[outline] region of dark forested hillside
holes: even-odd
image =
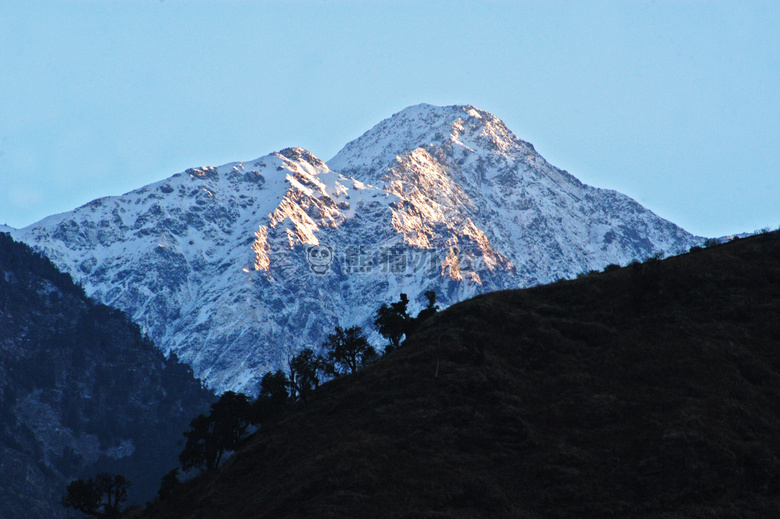
[[[487,294],[453,306],[429,319],[401,348],[354,375],[342,377],[322,386],[307,403],[264,425],[220,471],[184,487],[177,495],[146,510],[149,518],[510,518],[601,518],[780,517],[780,236],[773,232],[660,261],[656,260],[532,289]]]
[[[213,396],[202,388],[189,368],[164,358],[123,313],[87,299],[69,276],[56,270],[49,260],[0,232],[0,519],[65,517],[60,501],[69,480],[101,471],[120,472],[133,482],[129,500],[148,500],[156,493],[160,476],[175,465],[179,439],[190,418],[207,407]]]

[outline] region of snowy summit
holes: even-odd
[[[289,148],[251,161],[191,169],[121,196],[100,199],[11,233],[44,253],[81,283],[92,297],[125,310],[135,318],[165,352],[174,352],[214,389],[253,392],[264,371],[281,367],[302,347],[318,347],[336,325],[360,325],[370,332],[376,308],[406,292],[418,309],[424,302],[423,292],[434,289],[445,306],[481,292],[534,285],[657,254],[677,254],[702,241],[617,192],[590,187],[544,160],[530,144],[518,138],[494,115],[471,106],[416,105],[393,115],[350,143],[326,164],[305,149]]]

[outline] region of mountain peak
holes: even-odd
[[[477,109],[470,105],[436,106],[428,104],[419,104],[404,109],[381,122],[356,139],[349,143],[327,163],[332,170],[352,175],[368,171],[381,171],[397,156],[423,146],[434,144],[440,146],[458,137],[459,128],[466,121],[471,121],[470,126],[479,126],[488,120],[497,119],[491,114]]]
[[[418,104],[407,108],[382,121],[358,138],[350,142],[334,157],[327,163],[330,168],[347,175],[368,174],[376,180],[381,178],[383,170],[398,156],[420,147],[433,146],[470,150],[475,145],[505,152],[512,148],[523,148],[535,154],[532,146],[518,138],[494,115],[470,105],[437,106],[428,104]]]
[[[316,166],[324,166],[325,163],[308,150],[297,147],[290,147],[279,151],[278,154],[288,159],[308,162]]]

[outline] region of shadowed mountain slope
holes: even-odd
[[[537,288],[485,294],[455,305],[429,319],[403,347],[360,373],[323,385],[307,407],[299,407],[255,433],[218,474],[186,485],[179,495],[146,511],[147,518],[391,518],[656,517],[780,517],[780,236],[776,231],[661,261],[652,261]]]
[[[102,471],[120,472],[134,483],[129,492],[129,502],[143,502],[155,495],[160,477],[175,463],[179,448],[177,443],[190,418],[207,408],[214,395],[202,388],[188,367],[163,356],[126,314],[88,299],[67,274],[60,273],[48,259],[35,253],[26,245],[14,242],[8,235],[0,232],[0,519],[51,519],[67,516],[60,502],[67,483],[78,477],[90,477]]]

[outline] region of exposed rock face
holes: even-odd
[[[178,442],[190,419],[203,411],[214,396],[203,390],[188,367],[164,358],[160,351],[140,333],[139,327],[123,313],[88,299],[69,277],[57,271],[49,260],[36,255],[24,244],[14,243],[8,235],[0,233],[0,519],[66,517],[60,501],[68,482],[78,477],[90,477],[103,470],[121,473],[133,482],[129,499],[141,503],[155,495],[161,476],[177,464]]]
[[[422,305],[426,290],[435,290],[444,306],[481,292],[532,285],[656,254],[677,254],[702,241],[621,194],[586,186],[569,174],[548,164],[529,144],[517,138],[495,116],[470,106],[437,107],[419,104],[384,121],[348,145],[326,164],[304,149],[290,148],[250,162],[190,170],[124,195],[96,200],[71,212],[53,216],[12,234],[50,256],[57,265],[71,273],[92,297],[128,311],[166,352],[173,351],[214,389],[254,392],[258,378],[267,370],[285,365],[291,354],[305,346],[318,346],[337,324],[370,327],[375,309],[406,291],[415,305]]]

